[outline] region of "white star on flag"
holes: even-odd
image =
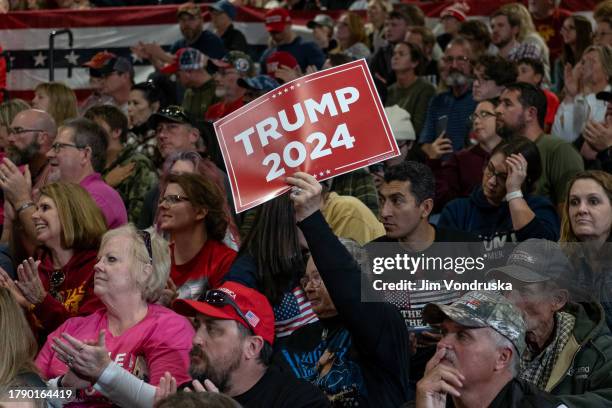
[[[289,88],[292,90],[296,89],[295,88],[293,85]]]
[[[131,59],[132,57],[133,62],[143,62],[142,58],[136,54],[132,52],[131,55]]]
[[[65,58],[70,64],[75,66],[78,65],[78,60],[79,56],[73,52],[75,51],[73,49],[70,54],[66,55]]]
[[[331,172],[330,170],[326,170],[326,172],[328,175],[332,173]]]
[[[319,176],[323,177],[321,176],[324,176],[324,172],[320,172],[319,175]]]
[[[36,67],[40,66],[44,66],[47,58],[40,50],[38,53],[38,54],[33,57],[34,59],[34,66]]]
[[[289,92],[289,91],[286,87],[284,90],[285,93]]]

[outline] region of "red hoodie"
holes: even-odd
[[[54,271],[52,257],[48,251],[44,251],[39,258],[41,262],[39,269],[39,275],[47,294],[43,301],[33,309],[33,313],[41,325],[44,332],[49,333],[53,331],[69,318],[76,316],[84,316],[92,313],[104,306],[93,292],[94,284],[94,272],[93,267],[96,262],[97,250],[75,251],[74,255],[62,269],[65,275],[64,281],[59,287],[58,297],[62,299],[61,303],[49,293],[50,285],[50,278]]]

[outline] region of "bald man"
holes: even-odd
[[[49,171],[46,155],[52,147],[57,131],[56,123],[50,115],[42,110],[30,109],[18,113],[13,120],[9,129],[8,144],[8,156],[0,164],[0,186],[3,190],[5,199],[11,204],[16,212],[15,217],[24,227],[25,241],[35,244],[35,231],[31,216],[35,209],[34,200],[38,189],[47,182]],[[2,236],[3,243],[8,240],[6,224]],[[20,170],[17,166],[27,166]]]

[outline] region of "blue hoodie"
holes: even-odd
[[[544,197],[527,195],[525,199],[528,205],[535,214],[535,218],[520,230],[514,231],[508,203],[504,201],[497,207],[493,206],[486,200],[481,186],[478,186],[468,198],[455,199],[447,204],[443,210],[437,225],[441,228],[451,229],[469,232],[478,235],[480,239],[489,240],[496,236],[506,236],[505,242],[521,242],[531,238],[540,238],[558,242],[560,230],[560,222],[555,208],[549,199]]]

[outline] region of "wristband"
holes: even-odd
[[[523,194],[521,190],[517,190],[506,194],[505,199],[508,202],[514,199],[523,197]]]
[[[37,205],[32,201],[27,201],[18,208],[16,209],[16,213],[17,215],[22,211],[28,208]]]

